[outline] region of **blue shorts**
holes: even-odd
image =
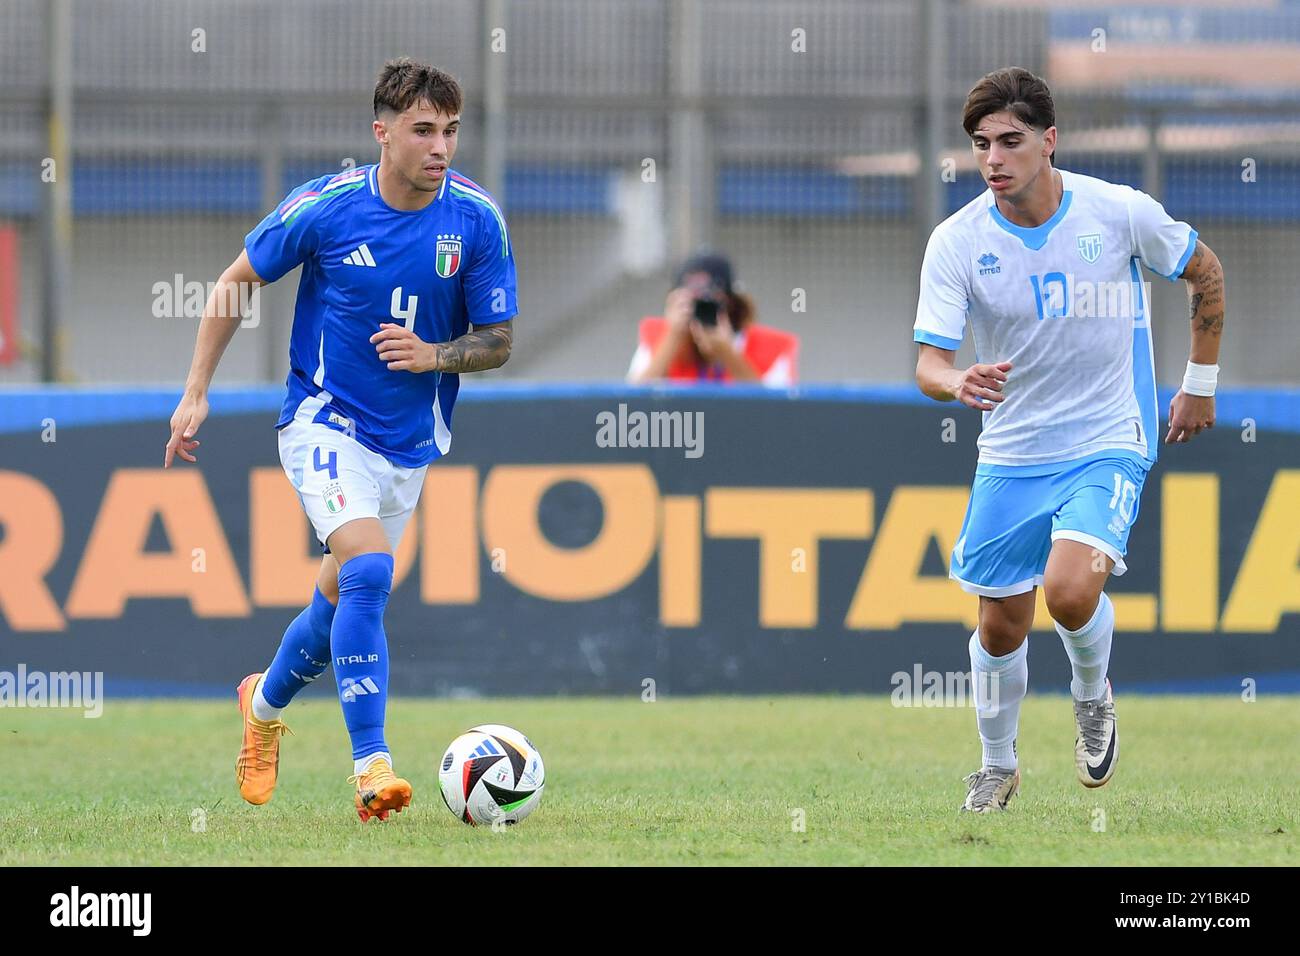
[[[978,465],[961,532],[951,557],[950,576],[968,592],[991,597],[1003,597],[1026,592],[1041,584],[1053,540],[1072,539],[1091,546],[1114,560],[1113,574],[1121,576],[1127,569],[1124,560],[1130,528],[1138,516],[1140,494],[1151,463],[1138,453],[1118,449],[1104,451],[1072,462],[1035,466]]]

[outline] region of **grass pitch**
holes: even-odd
[[[1023,705],[1019,743],[1023,785],[1006,814],[977,817],[956,812],[966,790],[960,779],[979,764],[973,709],[894,708],[886,697],[829,697],[491,700],[390,699],[388,738],[399,772],[414,784],[413,807],[386,823],[361,824],[353,811],[349,748],[337,702],[296,702],[285,714],[296,735],[283,738],[279,786],[271,804],[252,808],[239,798],[232,770],[241,732],[233,693],[228,701],[109,700],[100,719],[84,719],[78,711],[0,709],[0,750],[7,770],[0,788],[0,865],[133,865],[315,864],[510,865],[515,864],[1296,865],[1300,824],[1300,698],[1144,697],[1117,694],[1121,747],[1117,776],[1103,789],[1088,792],[1074,780],[1072,708],[1065,697],[1031,695]],[[519,826],[498,833],[462,825],[444,807],[437,788],[437,762],[454,735],[482,721],[516,725],[542,749],[548,781],[540,808]]]

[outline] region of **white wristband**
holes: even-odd
[[[1214,396],[1216,387],[1219,365],[1207,365],[1195,363],[1188,361],[1182,388],[1183,393],[1198,396]]]

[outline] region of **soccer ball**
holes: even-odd
[[[456,738],[445,753],[440,766],[439,781],[444,803],[457,818],[470,825],[511,825],[527,817],[539,805],[544,785],[544,767],[541,755],[529,739],[518,731],[504,725],[486,724],[477,726]]]

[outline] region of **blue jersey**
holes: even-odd
[[[379,195],[376,164],[313,180],[297,188],[245,238],[249,262],[262,281],[273,282],[298,265],[303,265],[291,334],[288,391],[276,428],[293,421],[318,422],[353,434],[358,442],[402,467],[417,467],[448,453],[459,376],[453,373],[390,371],[369,339],[386,322],[402,324],[426,342],[446,342],[466,333],[470,327],[509,321],[517,312],[514,258],[504,218],[492,198],[478,185],[448,168],[435,200],[420,211],[395,211]]]

